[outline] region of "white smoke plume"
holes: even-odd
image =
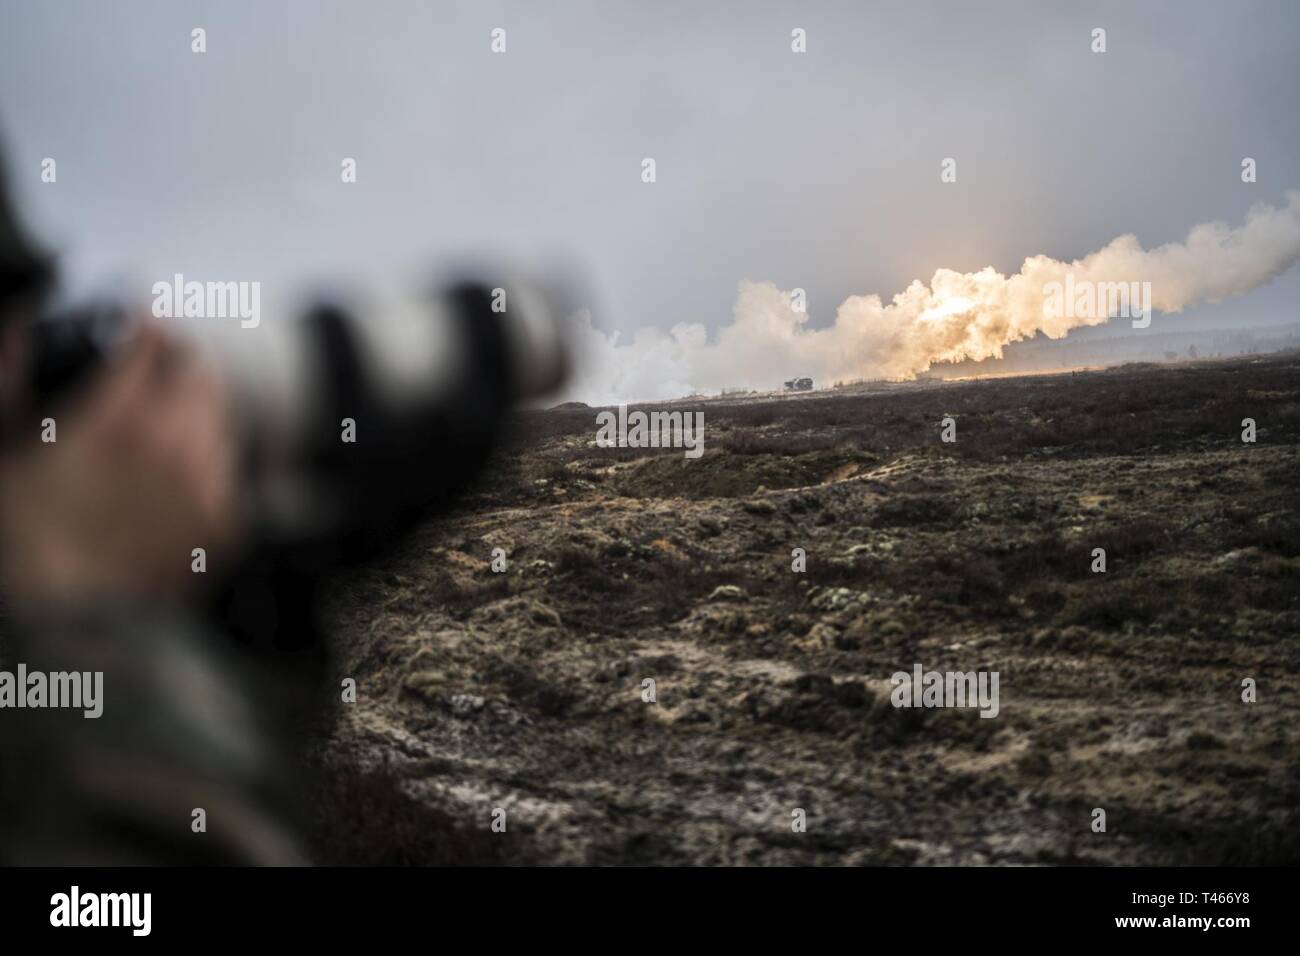
[[[1110,317],[1104,307],[1086,316],[1047,314],[1044,290],[1051,283],[1085,283],[1149,282],[1152,309],[1170,315],[1199,302],[1216,302],[1251,291],[1300,261],[1300,191],[1288,191],[1283,208],[1257,204],[1237,228],[1218,222],[1194,226],[1184,241],[1144,250],[1133,235],[1121,236],[1082,259],[1067,263],[1039,255],[1027,258],[1018,273],[1006,277],[990,267],[968,274],[940,268],[927,284],[916,279],[886,305],[878,295],[854,295],[839,305],[832,326],[808,329],[809,314],[795,310],[791,294],[768,282],[741,281],[731,322],[711,340],[703,325],[681,323],[666,333],[650,327],[627,339],[594,329],[589,314],[580,315],[576,337],[580,363],[571,396],[595,404],[666,399],[736,387],[772,389],[794,374],[812,375],[819,384],[864,379],[913,377],[937,362],[1001,357],[1005,345],[1040,333],[1060,339],[1073,328],[1105,322]]]

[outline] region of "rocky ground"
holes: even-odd
[[[426,524],[389,559],[340,583],[332,601],[340,668],[360,689],[318,756],[335,785],[324,799],[318,856],[332,862],[685,864],[1300,863],[1300,667],[1300,355],[1009,379],[859,388],[673,405],[706,413],[705,452],[595,448],[595,409],[567,408],[521,415],[518,434],[460,510]],[[1000,714],[991,720],[970,709],[906,710],[891,706],[889,675],[919,663],[927,669],[1000,672]],[[942,417],[956,419],[957,442],[940,442]],[[1242,443],[1242,418],[1257,421],[1257,442]],[[508,554],[508,572],[490,570],[494,547]],[[807,832],[791,832],[793,809],[806,810]],[[1090,571],[1096,547],[1106,549],[1107,572]],[[506,810],[506,833],[491,832],[494,808]],[[807,571],[792,572],[792,549],[806,550]],[[1093,808],[1106,810],[1106,833],[1092,832]],[[1256,681],[1258,701],[1243,703],[1242,680]],[[642,701],[644,679],[654,679],[657,702]]]

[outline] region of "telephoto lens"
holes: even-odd
[[[562,384],[567,365],[563,338],[564,296],[532,281],[511,281],[497,285],[461,279],[431,296],[414,300],[335,301],[312,308],[299,320],[247,330],[228,327],[214,350],[232,385],[236,413],[243,435],[257,528],[280,545],[307,545],[309,560],[328,562],[373,551],[415,512],[443,500],[477,472],[496,440],[508,411],[519,403],[544,395]]]
[[[499,438],[511,408],[559,388],[568,366],[563,323],[574,307],[573,284],[519,278],[487,280],[459,277],[426,296],[361,296],[318,303],[286,321],[258,321],[254,326],[189,319],[166,320],[217,366],[229,387],[241,454],[243,482],[252,531],[249,544],[218,590],[221,625],[240,635],[278,646],[313,643],[315,630],[310,610],[323,573],[379,553],[423,514],[444,504],[479,472]],[[37,415],[52,414],[127,333],[127,311],[109,301],[80,306],[35,322],[33,379]]]

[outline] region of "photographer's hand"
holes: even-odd
[[[87,602],[102,599],[152,599],[181,603],[205,578],[191,571],[191,549],[204,548],[209,562],[228,552],[237,541],[242,524],[236,482],[237,460],[226,393],[215,372],[165,336],[154,323],[142,323],[129,343],[56,416],[56,441],[45,443],[35,435],[5,451],[0,460],[0,582],[15,603]],[[11,340],[4,350],[9,363],[20,350]],[[11,407],[18,398],[0,395]]]

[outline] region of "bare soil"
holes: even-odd
[[[459,510],[430,521],[381,564],[339,582],[331,601],[340,670],[360,688],[318,756],[336,784],[323,800],[319,857],[338,862],[636,864],[1241,864],[1300,862],[1300,680],[1300,356],[1292,353],[1253,359],[952,383],[864,386],[798,395],[688,401],[670,407],[705,411],[705,455],[688,461],[680,449],[597,449],[594,408],[523,413],[515,436]],[[937,671],[998,670],[1001,713],[989,720],[968,709],[908,710],[891,706],[889,676],[918,664]],[[956,418],[957,442],[940,442],[940,419]],[[793,809],[807,811],[807,833],[791,832]],[[493,548],[507,552],[509,571],[491,571]],[[1241,441],[1243,418],[1256,420],[1257,442]],[[792,572],[792,549],[806,550],[807,572]],[[1090,571],[1096,547],[1107,551],[1106,573]],[[506,833],[491,831],[494,807],[506,810]],[[1242,702],[1243,678],[1257,682],[1257,702]],[[1092,832],[1093,808],[1106,810],[1106,833]],[[657,702],[642,702],[644,679],[655,680]]]

